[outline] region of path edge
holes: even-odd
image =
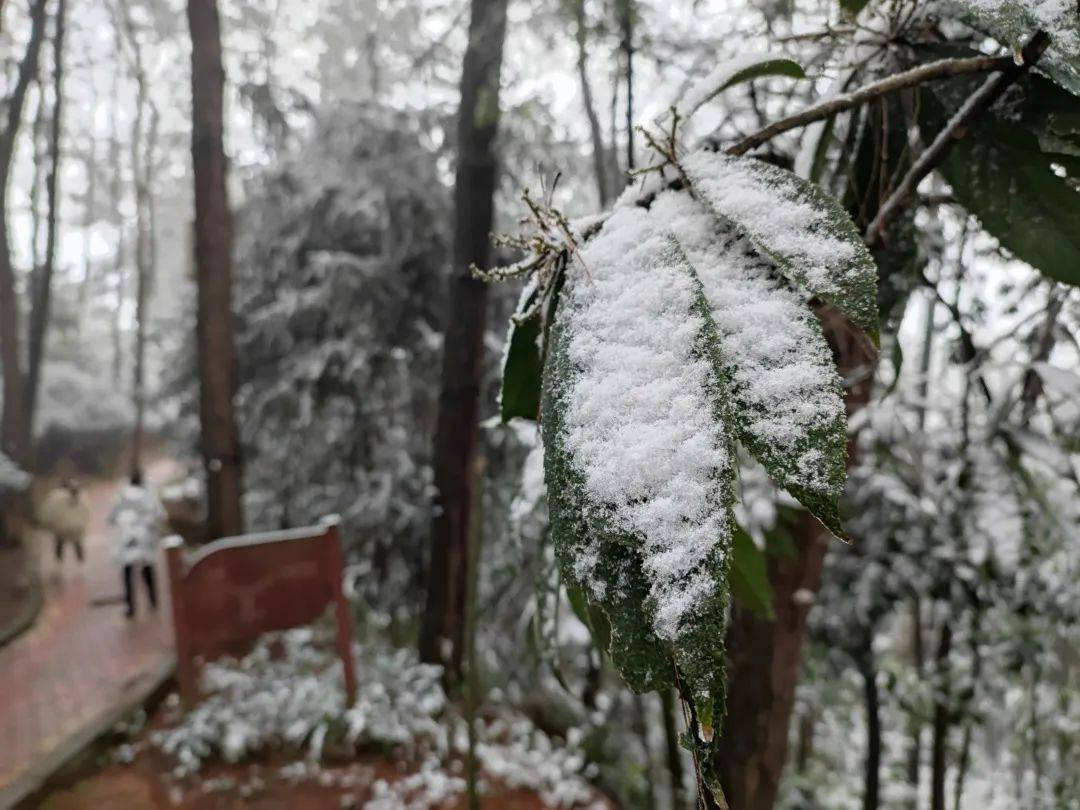
[[[35,562],[30,562],[30,593],[14,618],[5,626],[0,628],[0,649],[16,640],[36,623],[44,604],[44,591],[40,571]]]
[[[129,715],[141,708],[148,712],[168,694],[175,680],[176,664],[175,658],[171,657],[132,686],[128,698],[120,700],[97,717],[92,719],[45,755],[7,786],[0,790],[0,810],[29,810],[39,805],[45,794],[57,788],[76,782],[87,771],[97,766],[96,758],[91,758],[95,748],[113,733],[116,726]]]

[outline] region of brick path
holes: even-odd
[[[37,536],[45,603],[35,626],[0,650],[0,806],[5,790],[83,729],[94,724],[129,697],[133,687],[159,673],[172,655],[167,598],[155,615],[145,611],[145,601],[137,602],[137,618],[125,620],[120,572],[109,556],[105,522],[111,500],[120,482],[95,482],[86,487],[92,510],[92,524],[86,547],[86,563],[80,569],[70,548],[66,549],[64,562],[59,567],[52,556],[50,538]],[[152,485],[162,482],[175,469],[169,461],[152,464],[147,475]],[[166,596],[165,568],[158,562],[159,591]],[[145,599],[139,578],[136,599]],[[94,604],[100,600],[117,600]]]

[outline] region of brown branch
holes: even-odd
[[[1015,66],[1012,56],[980,57],[938,60],[889,77],[827,100],[784,119],[775,122],[759,131],[748,136],[727,150],[730,155],[739,156],[763,144],[778,135],[859,106],[887,94],[928,82],[966,74],[1005,71]]]
[[[1044,31],[1038,31],[1023,49],[1018,63],[1010,59],[1008,67],[986,80],[983,84],[965,103],[919,158],[880,208],[874,220],[867,229],[865,239],[867,245],[872,247],[878,243],[890,218],[903,208],[922,180],[944,160],[956,140],[964,136],[971,124],[989,109],[1042,55],[1049,43],[1049,37]]]

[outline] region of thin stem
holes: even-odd
[[[922,180],[944,160],[956,140],[963,137],[970,125],[993,105],[1010,86],[1029,70],[1032,65],[1038,60],[1049,44],[1049,35],[1039,30],[1022,50],[1019,64],[1011,60],[1006,68],[986,80],[983,84],[965,103],[914,164],[879,210],[874,220],[866,230],[865,242],[872,247],[878,243],[884,234],[886,224],[907,202]]]
[[[765,143],[778,135],[859,106],[887,94],[928,82],[967,74],[1006,71],[1015,65],[1012,56],[976,57],[938,60],[889,77],[827,100],[793,115],[775,122],[742,140],[727,150],[730,155],[739,156]]]

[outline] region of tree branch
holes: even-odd
[[[864,238],[868,246],[873,247],[881,240],[888,220],[905,206],[908,199],[926,176],[944,160],[956,140],[963,137],[971,124],[989,109],[1013,83],[1023,76],[1042,55],[1051,40],[1045,32],[1039,30],[1022,50],[1019,62],[1009,61],[1009,66],[986,80],[980,88],[970,97],[918,159],[880,208],[874,220],[868,227]]]
[[[836,114],[859,106],[887,94],[928,82],[967,74],[1004,71],[1016,66],[1011,56],[954,58],[935,61],[889,77],[827,100],[784,119],[775,122],[759,131],[748,136],[727,150],[728,154],[735,156],[742,155],[782,133],[829,117]]]

